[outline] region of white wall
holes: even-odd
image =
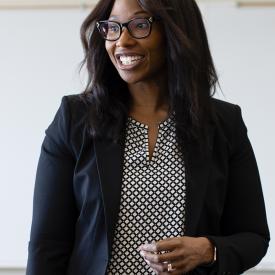
[[[1,96],[0,105],[0,123],[1,127],[0,142],[0,150],[1,154],[0,161],[1,172],[0,191],[0,214],[1,218],[0,237],[0,266],[25,266],[32,210],[32,198],[35,173],[42,140],[44,136],[44,131],[52,119],[60,103],[61,97],[66,94],[79,92],[81,85],[78,75],[78,66],[83,57],[79,36],[79,27],[87,12],[75,10],[15,11],[0,11],[0,92]]]
[[[274,144],[275,136],[275,110],[274,106],[275,98],[275,66],[275,8],[247,8],[243,9],[237,8],[232,4],[223,2],[215,4],[208,4],[202,6],[214,60],[217,67],[224,96],[220,94],[219,97],[238,104],[242,107],[243,116],[248,129],[248,133],[256,155],[261,176],[262,182],[267,208],[267,212],[271,233],[271,237],[274,236],[275,226],[275,215],[274,217],[275,205],[274,197],[275,191],[273,170],[274,172],[274,162],[275,148]],[[271,240],[269,251],[267,255],[263,260],[260,266],[263,268],[271,268],[275,270],[275,241]]]
[[[36,167],[44,131],[54,116],[63,95],[80,92],[82,85],[78,75],[78,65],[82,58],[82,51],[79,36],[79,27],[87,12],[79,10],[66,10],[28,11],[0,11],[0,99],[0,164],[1,170],[0,193],[0,214],[1,218],[0,237],[0,267],[24,267],[26,263],[28,242],[31,218],[33,187]],[[227,100],[237,103],[242,106],[243,114],[258,161],[266,200],[271,233],[275,231],[275,220],[272,216],[275,206],[271,196],[275,189],[272,185],[272,166],[275,153],[273,142],[275,138],[274,123],[275,113],[272,105],[274,101],[275,27],[275,9],[237,9],[228,4],[204,4],[202,7],[215,62],[220,76],[220,82]],[[275,268],[275,245],[272,240],[269,252],[263,261],[262,268]]]

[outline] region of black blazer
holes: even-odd
[[[87,127],[88,107],[75,95],[64,97],[61,105],[53,121],[46,131],[46,135],[43,143],[37,171],[34,196],[34,204],[27,270],[27,275],[104,275],[109,260],[119,208],[122,175],[123,147],[108,140],[94,140],[89,136]],[[188,148],[185,158],[187,183],[186,220],[186,236],[206,236],[217,246],[217,263],[210,267],[197,268],[193,274],[238,274],[258,263],[266,253],[269,241],[269,233],[262,190],[256,162],[238,106],[214,99],[211,101],[217,118],[208,124],[208,145],[201,152],[194,143],[185,144]]]

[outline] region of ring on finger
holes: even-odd
[[[175,270],[175,268],[173,268],[172,263],[168,263],[167,267],[167,271],[170,272]]]

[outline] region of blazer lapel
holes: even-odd
[[[187,192],[186,197],[186,223],[185,234],[189,236],[196,236],[196,230],[205,198],[206,189],[209,179],[209,173],[212,150],[213,137],[214,133],[214,126],[209,124],[208,131],[207,139],[204,145],[202,150],[196,143],[192,142],[185,144],[185,149],[186,181],[186,188]]]
[[[96,140],[94,144],[99,175],[103,200],[105,216],[105,221],[107,229],[108,249],[109,257],[111,252],[114,233],[120,206],[120,199],[122,178],[123,164],[123,145],[106,140]]]

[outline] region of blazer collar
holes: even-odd
[[[94,142],[97,164],[101,186],[105,215],[105,220],[107,228],[107,234],[109,253],[111,256],[112,244],[120,206],[120,199],[123,168],[123,159],[124,145],[122,144],[114,143],[109,140],[95,140]],[[213,125],[209,124],[207,140],[204,145],[203,153],[194,142],[185,143],[185,147],[186,183],[186,188],[187,192],[186,197],[186,209],[185,234],[189,236],[196,236],[196,228],[200,217],[209,178],[209,167],[212,148],[214,129]]]

